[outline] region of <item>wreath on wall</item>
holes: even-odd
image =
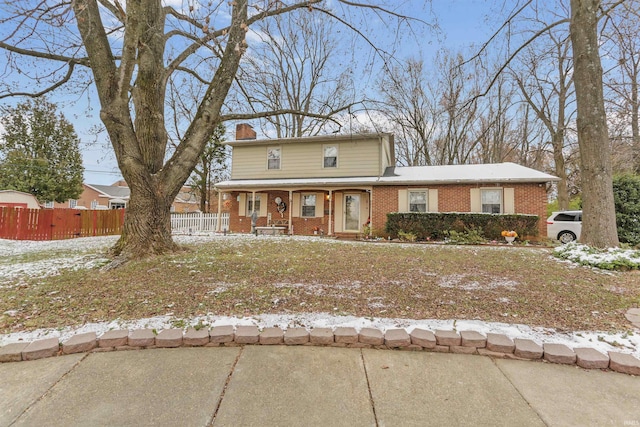
[[[287,207],[286,203],[279,197],[276,197],[274,201],[277,206],[277,212],[280,213],[281,217],[285,216],[284,215],[285,210],[286,212]]]

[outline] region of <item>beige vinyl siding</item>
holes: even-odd
[[[375,139],[351,142],[342,142],[334,144],[338,147],[338,168],[323,168],[323,147],[331,142],[281,144],[281,164],[279,170],[267,170],[267,145],[245,146],[237,146],[233,148],[232,161],[232,172],[231,179],[298,178],[362,176],[378,176],[382,172],[380,162],[381,158],[379,141]]]

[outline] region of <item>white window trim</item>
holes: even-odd
[[[480,211],[483,213],[492,213],[490,212],[484,212],[483,209],[483,202],[482,198],[483,194],[483,191],[499,191],[500,193],[500,210],[499,214],[505,213],[504,212],[504,188],[502,187],[481,187],[479,192],[480,198]]]
[[[281,170],[282,168],[282,147],[278,145],[279,146],[267,146],[266,151],[266,169],[269,170]],[[270,168],[269,165],[269,151],[273,149],[278,149],[279,153],[278,164],[278,168]]]
[[[79,202],[75,199],[69,199],[69,208],[73,209],[74,208],[77,206],[77,202]]]
[[[408,189],[407,190],[407,212],[411,212],[411,198],[410,193],[416,193],[420,192],[425,193],[425,200],[426,204],[425,208],[426,208],[425,212],[429,212],[429,190],[426,188],[410,188]]]
[[[339,166],[339,148],[337,144],[324,144],[322,147],[322,168],[331,169],[337,169]],[[325,166],[325,157],[326,159],[325,152],[326,148],[330,148],[331,147],[335,148],[336,152],[336,165],[332,167],[328,166]]]
[[[317,210],[318,206],[318,194],[316,193],[301,193],[300,200],[300,217],[307,218],[312,218],[316,217]],[[313,215],[304,215],[304,207],[306,206],[310,206],[304,204],[305,196],[311,196],[312,194],[315,198],[314,212]]]

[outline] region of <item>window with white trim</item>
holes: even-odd
[[[302,194],[301,199],[301,217],[316,217],[316,202],[317,198],[316,194]]]
[[[92,200],[90,205],[90,209],[94,210],[97,209],[98,203],[98,201],[94,200]]]
[[[277,170],[281,168],[281,147],[267,147],[267,162],[268,162],[267,166],[269,170]]]
[[[481,195],[482,212],[487,213],[498,214],[502,212],[503,196],[502,189],[480,189]]]
[[[254,209],[253,201],[253,197],[251,194],[247,195],[247,211],[246,209],[247,216],[251,216],[252,213]],[[255,209],[258,214],[260,211],[260,202],[261,202],[259,194],[255,194]]]
[[[409,211],[412,212],[427,212],[428,204],[428,191],[425,190],[421,191],[408,191]]]
[[[77,200],[73,199],[69,199],[69,208],[73,209],[74,208],[77,206]]]
[[[327,145],[323,147],[324,156],[323,157],[323,168],[337,168],[338,152],[338,147],[333,145]]]
[[[49,209],[53,209],[54,207],[54,202],[52,201],[47,201],[46,203],[45,201],[44,208]]]

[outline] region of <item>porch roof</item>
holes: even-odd
[[[362,177],[316,178],[247,179],[225,181],[218,183],[215,187],[221,190],[230,190],[243,188],[304,187],[319,187],[377,185],[420,185],[486,183],[542,183],[560,181],[555,176],[513,163],[500,163],[496,164],[460,165],[428,166],[402,167],[389,167],[382,176]]]

